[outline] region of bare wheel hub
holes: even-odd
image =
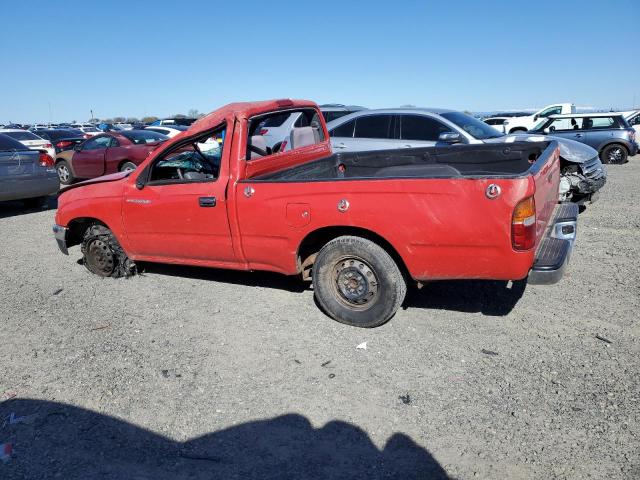
[[[359,309],[365,309],[372,305],[372,300],[378,295],[378,281],[375,274],[369,265],[361,259],[356,257],[348,257],[339,260],[335,265],[334,270],[335,287],[338,299],[349,307]]]
[[[609,156],[609,161],[612,163],[620,163],[622,160],[623,155],[622,151],[620,147],[616,147],[609,151],[608,158]]]
[[[94,272],[103,274],[104,275],[108,275],[112,273],[114,269],[114,257],[112,252],[108,245],[102,239],[96,239],[90,243],[86,253],[86,261],[90,270]]]

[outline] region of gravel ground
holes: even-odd
[[[544,287],[481,282],[437,282],[411,294],[404,307],[390,323],[371,331],[347,327],[325,317],[314,304],[312,291],[282,276],[148,265],[144,274],[128,279],[101,279],[84,271],[77,246],[68,258],[59,253],[50,232],[55,211],[25,211],[17,204],[0,204],[0,325],[0,442],[12,442],[14,456],[0,466],[1,478],[446,478],[640,478],[639,403],[640,330],[638,326],[640,271],[640,156],[626,165],[609,167],[609,181],[598,202],[581,213],[577,243],[567,275],[558,285]]]

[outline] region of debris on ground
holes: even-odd
[[[599,335],[595,335],[595,338],[604,342],[608,344],[612,344],[612,341],[606,338]]]
[[[33,414],[24,416],[18,416],[12,411],[5,419],[2,424],[0,430],[5,428],[5,426],[9,425],[13,425],[21,423],[28,424],[32,424],[37,417],[37,414]]]
[[[301,364],[302,362],[300,360],[296,359],[294,359],[294,362],[298,364]]]
[[[11,443],[4,443],[0,444],[0,460],[4,463],[8,463],[11,458],[13,454],[13,450],[12,445]]]
[[[366,350],[367,348],[367,342],[364,342],[356,346],[356,349],[362,349]]]
[[[108,324],[106,325],[98,326],[91,329],[91,331],[96,331],[106,329],[110,327],[110,325]]]
[[[327,376],[331,379],[335,378],[336,375],[332,373]]]
[[[401,395],[398,397],[402,402],[403,404],[408,405],[412,402],[411,401],[410,394],[408,393],[405,395]]]
[[[498,356],[500,354],[494,351],[488,350],[483,348],[482,350],[481,348],[481,353],[488,355],[494,356]]]
[[[56,289],[53,293],[54,296],[56,296],[63,292],[64,290],[63,288],[60,288]]]
[[[321,367],[325,367],[331,363],[331,360],[329,360],[321,364]]]

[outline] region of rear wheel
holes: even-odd
[[[69,185],[75,181],[75,178],[68,163],[64,160],[60,160],[56,165],[56,169],[59,179],[60,183],[65,185]]]
[[[621,164],[626,163],[628,155],[628,151],[623,145],[619,144],[612,144],[605,147],[601,152],[600,157],[602,162],[609,164]]]
[[[81,248],[83,255],[83,262],[85,266],[90,272],[103,277],[115,277],[128,276],[133,274],[133,264],[129,259],[110,229],[102,225],[92,225],[85,232]]]
[[[120,168],[120,172],[128,172],[133,171],[136,169],[136,165],[133,162],[127,161],[123,163]]]
[[[396,312],[406,295],[406,283],[398,266],[391,256],[381,247],[372,241],[357,236],[342,236],[331,241],[323,247],[313,265],[313,283],[315,296],[319,304],[329,316],[338,321],[353,326],[369,328],[385,324]]]

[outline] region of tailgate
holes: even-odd
[[[555,207],[558,202],[560,175],[559,147],[557,142],[553,141],[549,145],[544,151],[540,158],[535,162],[530,171],[535,185],[536,225],[536,247],[544,236],[545,231],[553,213]]]

